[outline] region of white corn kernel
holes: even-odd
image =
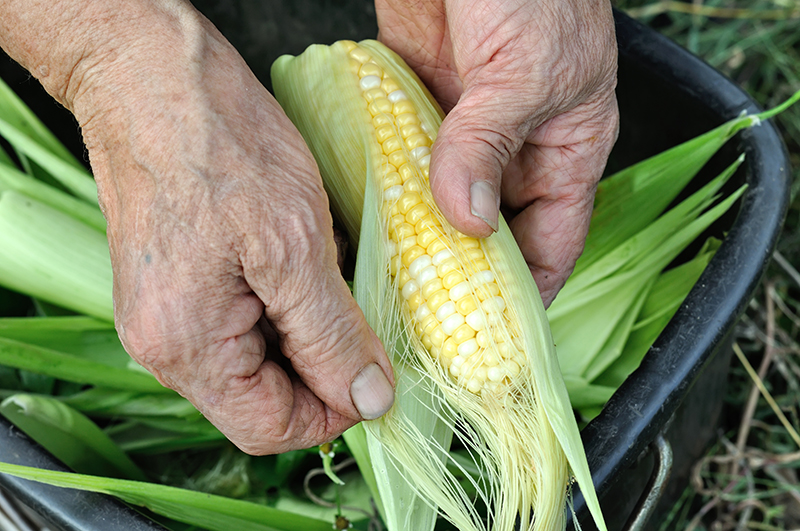
[[[464,281],[451,288],[449,292],[450,299],[455,302],[459,300],[463,297],[471,293],[472,290],[469,281]]]
[[[380,77],[373,75],[368,75],[361,78],[360,83],[362,90],[367,90],[375,88],[379,88],[381,85],[381,81]]]
[[[458,355],[465,358],[473,354],[478,351],[479,347],[476,340],[472,338],[460,344],[457,349]]]
[[[411,150],[411,159],[418,161],[425,156],[430,155],[431,151],[429,147],[423,146],[418,147]]]
[[[444,319],[441,324],[442,330],[447,336],[451,336],[456,329],[463,324],[465,320],[463,316],[456,312]]]
[[[417,309],[415,313],[415,317],[418,322],[422,322],[423,319],[432,313],[427,305],[428,304],[421,304]]]
[[[457,310],[454,302],[450,301],[447,301],[439,307],[436,313],[436,319],[443,323],[445,319],[456,312]],[[453,335],[451,333],[447,335]]]
[[[475,330],[480,331],[485,328],[485,319],[483,313],[480,309],[476,309],[467,315],[466,320],[467,324]]]
[[[385,190],[383,197],[384,201],[393,202],[400,198],[404,192],[404,189],[402,185],[394,185]]]
[[[490,368],[487,372],[487,376],[490,381],[495,382],[501,382],[505,376],[505,371],[498,366],[495,366]]]
[[[409,280],[402,288],[402,294],[404,299],[407,300],[416,292],[419,290],[419,285],[413,280]]]
[[[495,296],[488,299],[484,301],[481,305],[484,311],[488,313],[494,312],[499,313],[503,312],[505,310],[506,304],[503,298],[499,296]]]
[[[438,273],[436,268],[431,265],[419,271],[416,277],[417,280],[420,285],[423,286],[429,281],[438,278]]]
[[[419,257],[410,264],[409,268],[409,274],[413,277],[411,278],[416,278],[423,269],[431,265],[431,257],[426,254]]]
[[[407,98],[406,94],[401,90],[398,89],[388,94],[388,98],[392,103],[396,103]]]
[[[454,256],[450,249],[443,249],[435,254],[432,259],[432,264],[437,267],[443,263],[446,260]]]

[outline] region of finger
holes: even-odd
[[[520,106],[509,105],[514,93],[495,87],[494,93],[490,88],[477,86],[469,89],[443,122],[432,150],[430,182],[434,199],[444,215],[455,228],[466,234],[477,237],[487,237],[498,229],[501,177],[506,166],[519,151],[531,127],[521,113],[515,110]]]
[[[279,335],[283,352],[302,381],[325,404],[333,410],[353,420],[378,418],[391,407],[394,397],[392,368],[380,342],[365,320],[339,271],[331,227],[332,223],[327,208],[313,208],[300,213],[300,209],[283,211],[283,236],[291,245],[291,259],[277,258],[264,253],[261,260],[246,267],[245,274],[249,284],[263,301],[267,301],[266,314]]]

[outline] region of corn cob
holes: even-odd
[[[337,216],[342,220],[355,244],[360,243],[354,293],[369,321],[383,341],[398,373],[398,399],[391,413],[369,424],[371,462],[384,464],[376,477],[389,529],[409,529],[409,517],[390,498],[405,498],[394,480],[384,479],[396,473],[413,493],[438,506],[460,530],[512,530],[518,520],[523,531],[563,529],[571,468],[584,491],[600,530],[604,526],[557,361],[540,296],[507,225],[501,220],[499,233],[482,241],[459,233],[447,223],[432,198],[429,183],[430,150],[443,115],[429,93],[399,57],[375,41],[341,41],[329,47],[314,46],[297,58],[284,56],[275,63],[272,73],[276,96],[305,137],[317,159]],[[485,477],[474,485],[489,514],[484,521],[445,464],[447,437],[430,438],[437,429],[422,425],[427,421],[443,425],[470,449]],[[404,506],[407,512],[420,505],[410,502]]]

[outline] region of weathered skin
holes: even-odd
[[[54,97],[73,112],[81,126],[106,219],[115,278],[114,300],[117,329],[128,352],[165,384],[183,394],[241,449],[254,454],[274,453],[327,442],[361,419],[381,416],[392,404],[392,369],[381,346],[353,300],[338,270],[330,214],[316,166],[299,134],[233,48],[188,2],[177,0],[61,0],[5,0],[0,3],[0,46],[30,71]],[[470,212],[469,183],[486,179],[490,190],[502,189],[509,207],[522,212],[511,222],[547,300],[551,300],[581,250],[594,187],[615,134],[613,29],[604,14],[611,9],[601,0],[518,2],[462,1],[445,4],[377,3],[382,38],[409,61],[452,113],[445,122],[433,155],[433,189],[447,217],[466,233],[485,236],[492,229]],[[496,201],[489,194],[489,223]]]

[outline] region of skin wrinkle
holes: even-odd
[[[106,219],[114,273],[115,319],[126,349],[147,364],[157,377],[186,396],[239,447],[253,453],[272,453],[318,444],[337,436],[357,418],[347,386],[364,366],[377,362],[391,381],[392,371],[379,343],[355,305],[336,267],[330,217],[317,169],[299,134],[229,43],[188,1],[92,0],[3,0],[0,4],[0,44],[27,66],[47,67],[46,86],[72,109],[83,130]],[[394,2],[396,10],[377,0],[380,35],[414,66],[445,106],[474,106],[480,155],[465,153],[455,164],[473,161],[477,171],[500,187],[497,157],[513,158],[513,148],[526,150],[523,168],[535,178],[555,179],[556,172],[537,172],[537,154],[523,147],[531,128],[555,110],[551,91],[566,91],[567,98],[608,89],[615,62],[608,53],[614,47],[610,8],[605,2],[495,0]],[[568,264],[579,243],[558,235],[559,227],[580,227],[581,214],[560,201],[535,201],[514,220],[540,219],[545,244],[558,243],[557,253],[545,255]],[[594,152],[551,184],[553,194],[567,193],[564,183],[576,180],[572,172],[599,163],[614,124],[614,116],[582,137],[600,139]],[[268,318],[287,347],[308,386],[293,372],[283,372],[262,332]],[[546,38],[562,24],[580,29],[581,45],[571,33],[560,45]],[[571,145],[576,139],[553,136],[557,128],[535,131],[545,145]],[[455,177],[448,201],[469,191],[468,183]],[[458,138],[441,138],[443,146],[464,147]],[[499,138],[486,133],[488,123],[499,123]],[[535,233],[524,244],[539,252]],[[520,30],[539,30],[544,34],[525,38]],[[484,147],[496,142],[499,155]],[[577,60],[570,68],[555,61]],[[502,10],[517,11],[512,20]]]

